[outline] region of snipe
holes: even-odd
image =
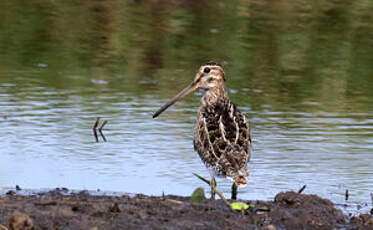
[[[206,91],[201,100],[194,131],[194,148],[198,153],[200,157],[209,169],[213,169],[212,173],[211,186],[217,185],[213,176],[224,176],[233,181],[232,190],[232,199],[236,199],[237,186],[245,185],[248,179],[247,165],[250,159],[251,147],[252,144],[249,125],[246,118],[229,99],[225,85],[225,74],[221,65],[214,62],[208,62],[200,67],[193,82],[167,103],[162,106],[153,116],[154,119],[178,100],[197,89],[201,89]],[[211,196],[214,197],[213,191]]]

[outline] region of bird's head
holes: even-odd
[[[205,90],[209,90],[215,88],[224,86],[225,80],[225,74],[223,68],[220,64],[213,62],[208,62],[201,66],[198,71],[192,84],[194,84],[196,88]]]
[[[178,94],[168,102],[161,107],[153,116],[153,119],[159,115],[169,107],[177,101],[181,99],[190,93],[198,89],[202,89],[207,91],[212,89],[224,87],[225,81],[225,74],[222,66],[215,62],[208,62],[200,67],[192,83],[185,88]]]

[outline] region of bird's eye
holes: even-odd
[[[204,69],[204,73],[209,73],[210,72],[210,68],[206,67]]]

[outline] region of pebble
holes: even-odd
[[[266,225],[263,229],[264,230],[277,230],[277,228],[272,224],[268,224],[270,225]]]
[[[118,213],[122,211],[120,209],[118,203],[114,203],[109,209],[110,212]]]
[[[27,215],[17,211],[15,211],[9,220],[9,229],[12,230],[33,230],[34,228],[32,219]]]

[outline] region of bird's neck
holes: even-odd
[[[224,85],[219,87],[215,87],[208,90],[206,92],[202,98],[201,101],[201,106],[212,106],[228,99],[229,101],[227,92]]]

